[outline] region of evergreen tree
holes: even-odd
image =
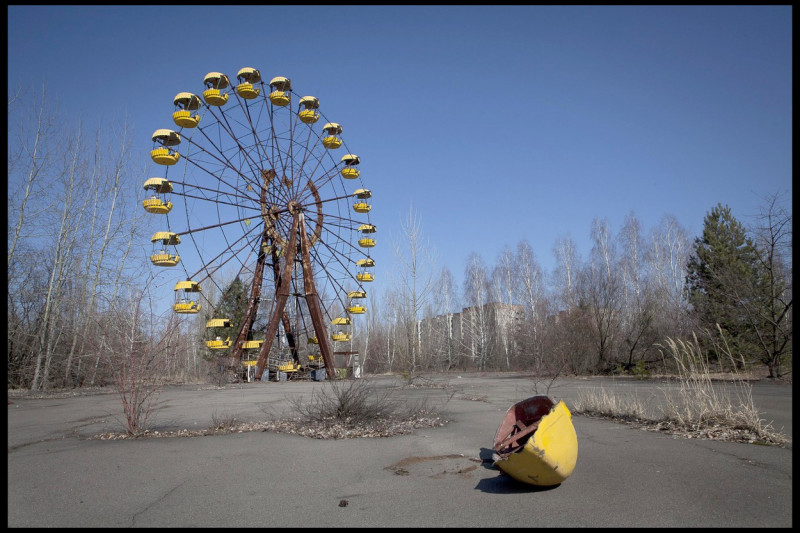
[[[214,328],[213,331],[209,330],[204,333],[204,337],[211,339],[219,335],[223,340],[229,338],[234,342],[239,330],[239,328],[242,322],[249,295],[247,286],[241,280],[238,275],[228,286],[223,289],[221,297],[212,310],[207,313],[206,320],[214,318],[228,318],[231,322],[230,327],[224,328]],[[213,350],[206,350],[206,357],[210,359],[217,355]]]
[[[756,352],[754,332],[743,307],[753,304],[754,290],[759,284],[759,271],[756,250],[743,225],[733,216],[729,207],[718,203],[705,218],[702,236],[695,239],[694,251],[687,264],[687,284],[688,298],[701,325],[706,329],[713,332],[720,327],[737,356],[741,355],[750,360]]]

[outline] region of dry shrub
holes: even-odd
[[[396,415],[398,408],[398,402],[393,399],[390,389],[378,390],[366,380],[335,380],[325,382],[319,391],[312,391],[310,398],[307,402],[303,396],[290,397],[289,400],[293,408],[304,420],[314,423],[343,423],[353,425],[370,422],[374,420],[392,418]]]

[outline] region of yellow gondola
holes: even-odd
[[[372,273],[368,272],[360,272],[356,274],[356,279],[361,282],[370,282],[374,281],[374,276]]]
[[[173,120],[178,127],[193,128],[197,126],[201,117],[195,112],[200,108],[201,104],[200,98],[195,94],[188,92],[181,92],[175,96],[173,102],[177,110],[173,112]]]
[[[210,340],[206,340],[206,346],[211,349],[217,350],[231,348],[232,342],[229,335],[224,341],[219,333],[218,329],[226,329],[232,327],[231,319],[226,318],[214,318],[206,322],[206,328],[212,330],[212,334],[217,338]]]
[[[336,342],[345,342],[351,340],[351,335],[345,328],[351,325],[351,319],[348,317],[336,317],[331,322],[332,326],[334,326],[334,330],[331,334],[331,339]]]
[[[367,312],[367,308],[357,301],[363,299],[367,297],[367,293],[364,291],[351,291],[347,293],[347,298],[350,302],[347,312],[354,315],[362,315]]]
[[[303,123],[310,124],[316,123],[320,117],[320,113],[318,111],[319,105],[319,101],[316,97],[310,96],[306,96],[301,98],[299,102],[301,109],[298,114],[299,118]]]
[[[180,258],[175,247],[180,243],[180,238],[177,234],[170,232],[157,232],[152,236],[151,241],[153,244],[153,250],[150,256],[151,263],[156,266],[169,267],[175,266],[180,262]],[[171,253],[168,249],[167,246],[172,247],[175,253]]]
[[[356,261],[356,266],[361,268],[364,270],[356,274],[356,279],[361,282],[370,282],[374,281],[374,275],[366,269],[376,266],[373,258],[364,258]]]
[[[260,73],[257,69],[246,67],[239,70],[237,74],[237,79],[239,83],[236,88],[237,94],[245,99],[255,99],[260,93],[260,89],[253,86],[261,81],[261,77]]]
[[[208,105],[217,106],[217,107],[222,106],[228,101],[228,94],[221,91],[229,87],[230,81],[226,75],[218,72],[209,72],[204,79],[204,84],[207,88],[203,93],[203,98]]]
[[[231,347],[232,342],[229,336],[223,341],[219,336],[215,339],[206,341],[206,346],[211,349],[226,349]]]
[[[359,246],[366,248],[374,247],[376,243],[374,239],[366,236],[358,240]],[[363,224],[359,226],[358,230],[366,235],[369,234],[375,233],[377,230],[375,226],[370,224]]]
[[[172,148],[181,142],[180,136],[172,130],[166,129],[158,129],[153,133],[152,138],[155,147],[151,151],[151,157],[154,162],[158,164],[169,166],[176,164],[181,156]]]
[[[355,166],[360,164],[360,159],[357,155],[353,154],[346,154],[341,158],[341,162],[345,165],[340,172],[342,176],[347,179],[357,179],[360,175],[360,170]],[[341,133],[341,128],[338,132]]]
[[[265,341],[262,340],[247,340],[242,342],[241,348],[244,350],[242,364],[247,367],[257,365],[257,360],[251,358],[256,356],[256,351],[260,351],[261,347]]]
[[[201,288],[199,284],[190,280],[186,280],[177,283],[174,288],[175,296],[175,302],[172,309],[177,313],[184,314],[196,314],[201,310],[202,306],[194,300],[194,294],[201,292]]]
[[[371,191],[367,189],[357,189],[353,194],[357,199],[361,200],[353,204],[353,208],[355,212],[362,213],[366,213],[371,210],[372,206],[364,200],[371,198]]]
[[[244,341],[242,344],[242,349],[260,349],[264,341],[262,340],[247,340],[249,341]]]
[[[284,372],[298,372],[301,368],[299,363],[295,363],[293,360],[288,362],[282,362],[276,366],[277,371]]]
[[[163,178],[154,177],[149,179],[145,182],[143,187],[145,191],[150,191],[150,197],[144,199],[142,203],[146,212],[157,214],[165,214],[169,213],[173,206],[172,202],[160,197],[173,191],[172,183]]]
[[[271,80],[269,84],[271,91],[269,95],[269,98],[273,105],[280,106],[285,106],[289,104],[291,99],[291,80],[285,77],[277,76]]]
[[[338,135],[341,135],[342,131],[342,126],[337,123],[328,123],[323,126],[323,130],[327,135],[322,140],[323,146],[328,149],[336,149],[340,147],[343,141]]]
[[[576,433],[572,421],[571,414],[563,401],[555,403],[548,396],[534,396],[515,404],[509,409],[499,427],[494,439],[494,450],[497,455],[494,464],[504,472],[519,481],[538,486],[551,486],[559,484],[571,475],[577,462],[578,446]]]

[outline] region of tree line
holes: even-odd
[[[506,246],[491,266],[476,251],[468,257],[461,288],[454,285],[452,272],[445,266],[436,273],[418,266],[433,263],[432,247],[423,240],[420,215],[411,211],[402,226],[403,241],[395,244],[397,269],[392,285],[379,303],[371,302],[374,313],[369,324],[370,347],[366,356],[371,371],[526,370],[552,375],[559,373],[646,373],[657,369],[668,371],[661,350],[667,339],[689,339],[696,334],[710,352],[721,337],[733,347],[743,367],[765,366],[770,377],[782,377],[791,371],[792,333],[791,213],[779,194],[766,195],[761,211],[747,228],[722,204],[712,207],[705,217],[702,235],[692,238],[673,216],[664,214],[658,226],[647,231],[632,211],[614,235],[606,218],[596,218],[590,227],[591,251],[582,259],[572,238],[560,237],[551,251],[557,264],[552,272],[544,272],[531,245],[523,239],[512,249]]]
[[[761,213],[746,226],[724,205],[713,206],[705,217],[702,235],[692,238],[672,215],[664,215],[657,227],[646,230],[633,212],[615,235],[606,219],[596,218],[589,229],[592,247],[583,258],[571,237],[559,237],[551,251],[556,267],[546,273],[528,241],[505,248],[490,266],[477,251],[467,258],[460,287],[448,267],[435,268],[435,244],[426,241],[421,216],[412,209],[399,224],[401,235],[393,244],[396,267],[383,294],[370,293],[369,313],[356,323],[352,348],[362,354],[366,372],[386,372],[527,370],[543,374],[643,372],[662,366],[660,347],[666,340],[720,334],[734,346],[743,366],[764,365],[772,378],[791,373],[792,324],[791,212],[779,194],[765,196]],[[213,356],[202,346],[203,318],[159,314],[157,295],[170,294],[169,277],[153,271],[142,246],[151,239],[141,203],[147,165],[130,150],[130,126],[116,119],[93,129],[62,119],[45,88],[9,97],[8,148],[8,213],[7,374],[9,387],[35,389],[113,384],[116,368],[131,366],[130,358],[147,353],[148,370],[170,380],[199,380],[217,371]]]

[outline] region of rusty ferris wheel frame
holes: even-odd
[[[208,73],[202,98],[192,93],[177,94],[173,119],[180,130],[158,130],[154,136],[153,160],[161,164],[172,195],[183,197],[183,209],[166,212],[172,243],[193,244],[193,258],[185,256],[179,260],[188,281],[200,287],[209,282],[217,286],[220,269],[234,267],[237,277],[249,279],[248,298],[235,339],[218,346],[234,365],[242,360],[250,339],[263,328],[264,338],[258,352],[255,379],[261,379],[277,337],[297,363],[302,338],[317,345],[328,376],[335,377],[333,339],[326,324],[350,323],[350,315],[366,311],[362,305],[353,305],[351,298],[366,298],[364,283],[372,280],[372,274],[355,272],[359,266],[374,266],[368,251],[376,243],[372,238],[359,238],[359,232],[374,233],[366,200],[372,194],[361,181],[358,156],[350,153],[341,135],[343,126],[326,120],[315,97],[303,97],[293,91],[289,79],[276,76],[270,84],[240,74],[256,69],[241,69],[236,88],[222,73]],[[224,319],[206,298],[205,303],[215,321]],[[350,334],[344,333],[334,340],[350,339]]]

